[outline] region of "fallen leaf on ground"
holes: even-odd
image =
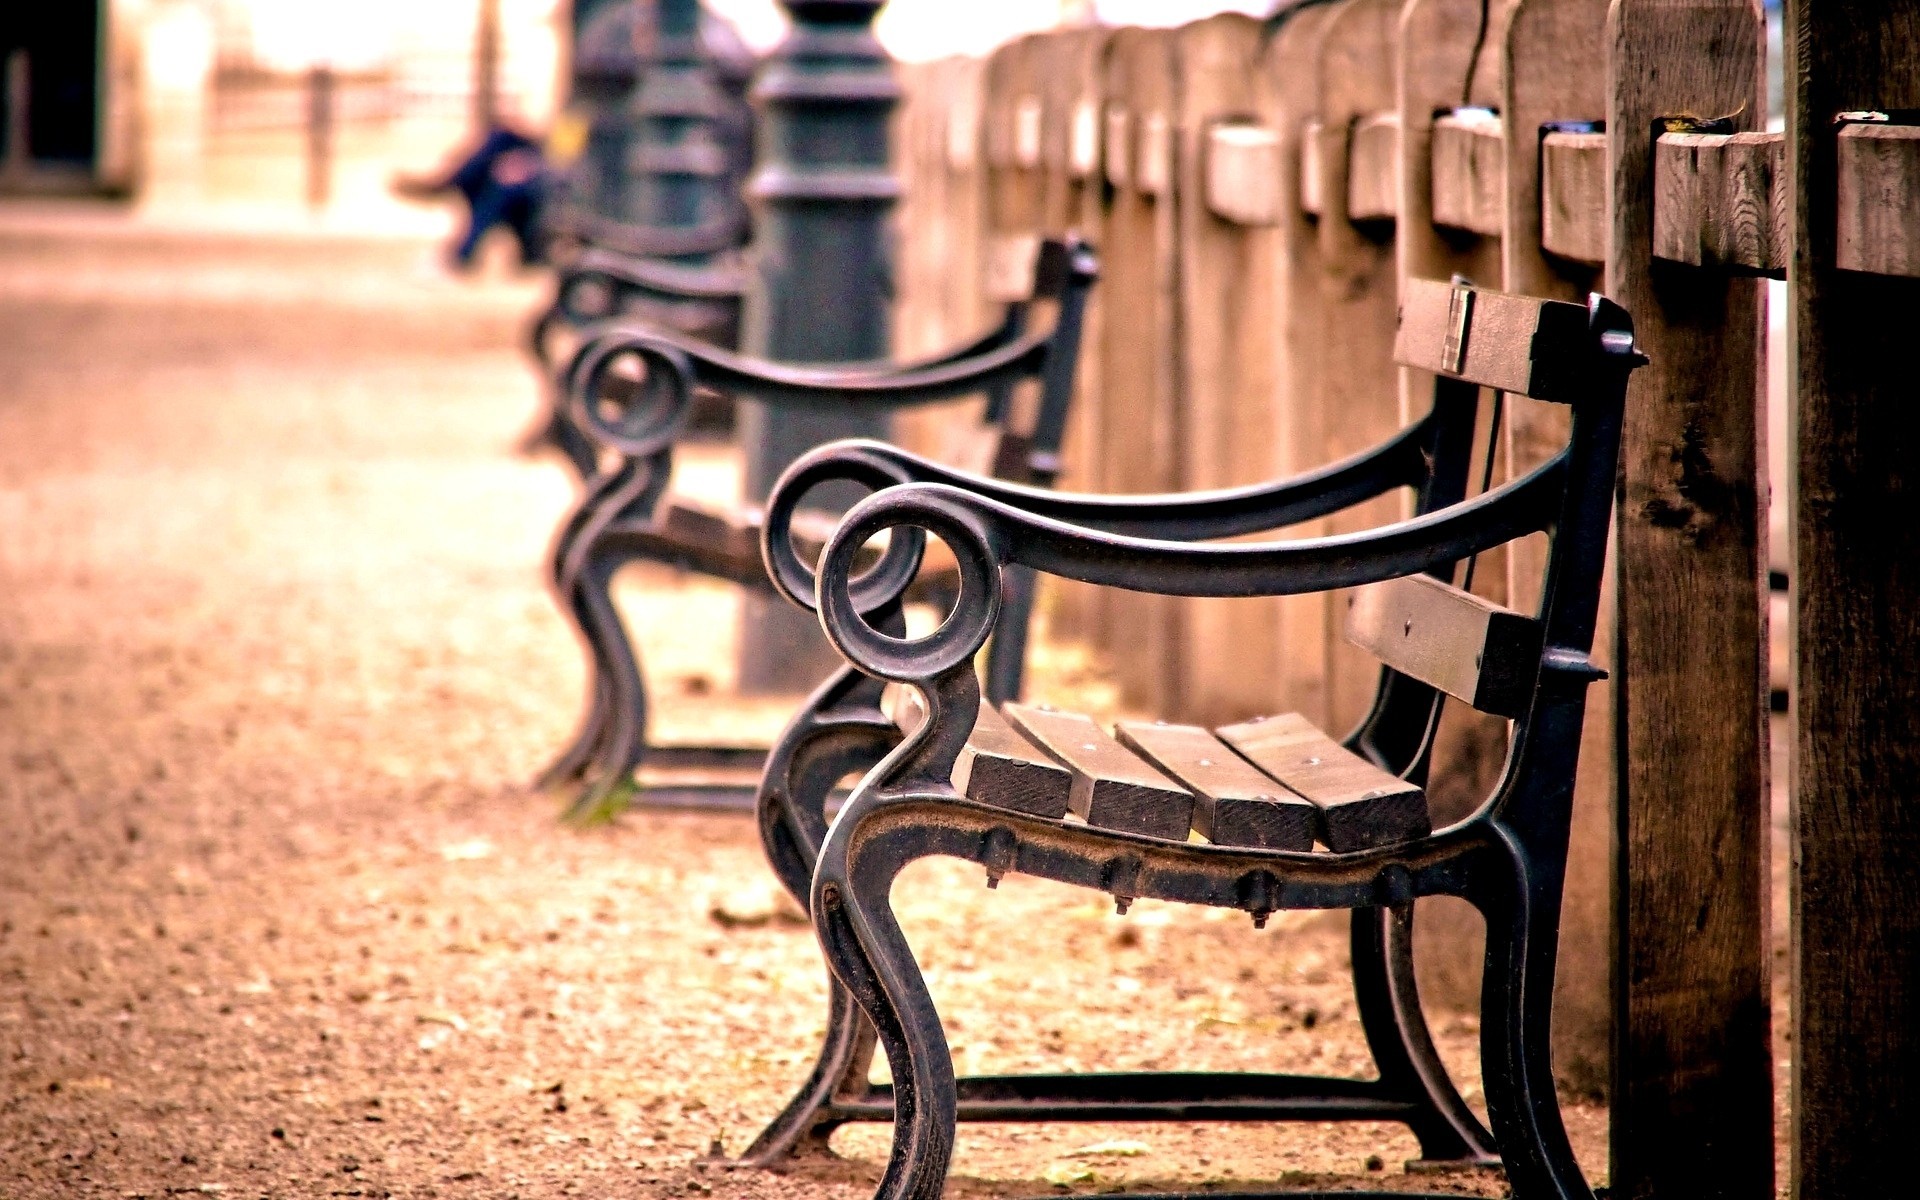
[[[1109,1156],[1114,1157],[1133,1157],[1149,1153],[1151,1148],[1148,1144],[1137,1140],[1111,1139],[1078,1148],[1069,1152],[1072,1156],[1079,1157]]]

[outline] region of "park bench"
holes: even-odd
[[[980,425],[965,432],[953,456],[971,466],[1029,486],[1052,483],[1072,392],[1083,314],[1098,269],[1091,248],[1071,238],[1010,248],[1026,261],[1027,299],[1011,301],[994,331],[944,354],[900,365],[793,366],[756,360],[642,326],[602,326],[578,351],[569,372],[570,413],[576,425],[617,458],[617,464],[594,479],[556,537],[551,566],[556,591],[587,648],[591,677],[587,710],[573,742],[541,777],[541,787],[585,779],[588,784],[574,811],[581,815],[620,801],[643,763],[695,773],[649,786],[652,801],[751,807],[765,747],[647,746],[648,700],[632,639],[611,600],[611,579],[626,563],[648,559],[771,593],[761,549],[763,514],[753,507],[717,510],[666,492],[674,444],[697,389],[745,397],[779,408],[886,413],[979,393],[988,397]],[[1021,594],[994,657],[995,695],[1018,695],[1030,592]],[[822,545],[833,526],[804,511],[782,515],[781,534]],[[957,573],[923,572],[918,587],[936,598],[957,586]],[[1031,408],[1015,401],[1017,384],[1034,380],[1038,393]],[[904,477],[883,470],[863,481],[874,488],[904,481]],[[1045,328],[1029,329],[1036,306],[1053,310]],[[896,551],[881,563],[888,570],[905,561]],[[645,373],[622,372],[621,364],[640,365]]]
[[[1592,1197],[1567,1144],[1551,1075],[1548,1042],[1562,880],[1586,687],[1604,674],[1588,661],[1600,596],[1627,378],[1640,363],[1627,313],[1599,296],[1584,307],[1416,279],[1405,288],[1396,358],[1436,377],[1428,416],[1370,452],[1281,484],[1178,497],[1130,498],[1044,493],[957,475],[881,490],[848,511],[813,571],[769,537],[768,561],[783,595],[820,613],[830,639],[861,675],[872,709],[836,728],[814,712],[836,699],[824,689],[770,763],[761,828],[783,880],[811,865],[810,910],[835,978],[826,1046],[807,1084],[746,1155],[763,1164],[851,1120],[894,1120],[891,1160],[877,1194],[887,1200],[940,1194],[958,1120],[1375,1120],[1407,1124],[1428,1160],[1503,1163],[1517,1197]],[[1356,1005],[1380,1073],[1374,1081],[1252,1074],[1124,1073],[955,1078],[939,1016],[890,908],[890,888],[908,862],[936,854],[979,862],[990,886],[1015,871],[1109,893],[1122,913],[1138,897],[1241,909],[1259,926],[1281,909],[1350,909]],[[1383,664],[1373,706],[1357,730],[1340,740],[1293,713],[1208,729],[1145,721],[1107,729],[1083,715],[984,700],[972,660],[995,629],[1004,581],[1023,568],[1136,591],[1195,596],[1284,595],[1354,587],[1347,633]],[[1491,1131],[1465,1105],[1437,1056],[1418,1003],[1411,966],[1412,900],[1443,893],[1469,900],[1488,922],[1480,1044]],[[1433,830],[1423,792],[1435,728],[1448,696],[1510,722],[1507,767],[1490,795],[1464,820]],[[1568,405],[1573,419],[1566,446],[1529,474],[1469,499],[1466,484],[1482,387]],[[932,532],[946,544],[962,576],[959,605],[937,632],[910,642],[888,635],[901,575],[859,574],[861,546],[884,531],[903,555]],[[1452,585],[1461,562],[1538,532],[1548,535],[1548,564],[1537,612],[1527,616]],[[1418,493],[1415,517],[1366,531],[1303,541],[1206,546],[1191,542],[1281,528],[1402,487]],[[901,743],[822,830],[816,794],[800,812],[792,785],[818,788],[848,741]],[[780,512],[792,488],[834,474],[836,459],[875,460],[877,448],[828,447],[797,463],[771,500]],[[867,1082],[876,1035],[888,1054],[892,1086]],[[878,681],[907,685],[911,703],[884,704]]]
[[[590,222],[597,236],[558,264],[553,300],[539,314],[529,332],[530,349],[547,388],[545,409],[526,442],[529,447],[545,445],[558,450],[584,481],[598,475],[600,466],[595,443],[567,414],[563,368],[573,350],[606,322],[646,322],[667,331],[728,348],[736,346],[747,278],[737,252],[744,237],[745,223],[729,220],[687,229],[661,229],[618,224],[576,213],[575,223]],[[714,412],[695,412],[694,424],[705,425],[720,423]],[[713,261],[692,265],[673,260],[709,256]]]

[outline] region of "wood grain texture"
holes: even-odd
[[[1606,200],[1607,196],[1606,134],[1581,132],[1551,132],[1542,140],[1541,247],[1569,263],[1598,267],[1605,263],[1607,240]]]
[[[1738,132],[1762,121],[1764,28],[1757,0],[1617,0],[1609,13],[1608,159],[1612,185],[1606,291],[1630,311],[1651,366],[1634,374],[1627,401],[1618,514],[1615,635],[1617,1004],[1612,1104],[1612,1187],[1622,1197],[1753,1197],[1773,1191],[1767,880],[1764,464],[1758,280],[1652,260],[1654,121],[1676,115],[1731,116]]]
[[[1836,1200],[1873,1194],[1908,1168],[1920,1093],[1920,805],[1920,678],[1912,669],[1914,613],[1920,612],[1920,412],[1914,404],[1912,314],[1920,310],[1920,284],[1910,278],[1849,272],[1838,261],[1840,138],[1831,118],[1844,110],[1920,108],[1920,3],[1915,0],[1827,0],[1788,6],[1788,135],[1795,191],[1789,378],[1797,379],[1797,485],[1794,492],[1795,736],[1793,807],[1794,1100],[1791,1157],[1793,1194],[1800,1200]]]
[[[1525,130],[1506,143],[1506,225],[1502,253],[1502,284],[1510,292],[1581,303],[1600,284],[1597,263],[1605,255],[1605,135],[1538,134],[1548,122],[1596,121],[1606,116],[1606,0],[1520,0],[1505,28],[1500,106],[1510,130]],[[1611,680],[1590,688],[1576,783],[1567,874],[1562,903],[1562,945],[1596,947],[1608,945],[1612,927],[1612,729]],[[1610,960],[1606,953],[1563,954],[1557,967],[1553,1042],[1556,1075],[1563,1088],[1602,1098],[1609,1087],[1612,1020]],[[1549,251],[1558,211],[1553,172],[1566,165],[1555,144],[1570,137],[1594,142],[1591,173],[1593,264]],[[1564,446],[1569,428],[1566,408],[1510,396],[1506,423],[1509,472],[1530,470]],[[1508,603],[1519,611],[1537,612],[1544,577],[1544,539],[1534,538],[1507,547]],[[1592,657],[1598,666],[1610,663],[1611,607],[1603,604]]]
[[[1048,234],[1079,233],[1106,259],[1106,185],[1100,169],[1101,88],[1109,31],[1099,27],[1052,32],[1043,36],[1043,73],[1047,88],[1042,142],[1043,172],[1042,223]],[[1076,373],[1074,397],[1062,448],[1061,487],[1078,491],[1103,491],[1100,454],[1106,420],[1105,393],[1101,348],[1107,283],[1094,287],[1083,317],[1082,350]],[[1041,608],[1055,633],[1068,638],[1091,638],[1095,632],[1099,590],[1076,582],[1041,575]]]
[[[1430,833],[1431,825],[1423,789],[1388,773],[1345,748],[1300,714],[1282,714],[1218,728],[1216,734],[1254,765],[1293,792],[1312,802],[1320,811],[1319,837],[1332,851],[1345,852],[1401,843]]]
[[[955,789],[972,800],[1044,818],[1060,819],[1069,809],[1072,781],[1070,773],[1015,730],[989,704],[983,703],[966,747],[956,760],[952,779]]]
[[[984,179],[979,148],[984,60],[956,57],[900,67],[904,96],[893,127],[895,157],[904,191],[896,213],[897,289],[893,327],[895,358],[908,359],[930,354],[979,334],[995,314],[985,299],[982,278]],[[909,409],[893,416],[893,436],[907,449],[938,458],[951,430],[977,425],[982,408],[981,400],[971,398],[948,404]]]
[[[1103,492],[1169,492],[1183,487],[1177,282],[1178,260],[1177,196],[1129,186],[1115,189],[1107,216],[1101,289],[1106,297],[1098,348],[1104,385],[1100,454]],[[1173,598],[1107,590],[1099,594],[1100,644],[1109,650],[1124,699],[1139,708],[1171,713],[1180,711],[1182,671],[1181,605]],[[1128,28],[1115,31],[1108,42],[1104,86],[1109,106],[1125,114],[1129,145],[1118,148],[1135,160],[1154,117],[1164,122],[1175,105],[1175,31]],[[1124,176],[1136,185],[1141,174],[1136,161]]]
[[[1920,127],[1879,124],[1854,124],[1840,129],[1837,148],[1836,262],[1841,269],[1920,278]]]
[[[1500,200],[1504,168],[1500,157],[1484,166],[1485,131],[1500,132],[1498,117],[1470,121],[1434,116],[1466,106],[1499,106],[1504,44],[1501,35],[1511,0],[1415,0],[1402,11],[1397,95],[1402,125],[1401,221],[1395,233],[1402,297],[1412,279],[1446,279],[1457,273],[1484,285],[1499,286],[1502,229],[1498,217],[1476,233],[1438,227],[1439,209],[1462,169],[1454,150],[1464,151],[1477,205],[1484,187]],[[1485,800],[1505,764],[1508,732],[1505,721],[1483,717],[1462,705],[1448,705],[1437,732],[1426,797],[1432,821],[1443,826],[1466,816]],[[1425,1002],[1466,1014],[1477,1011],[1483,960],[1482,922],[1476,910],[1457,898],[1431,897],[1416,902],[1415,968]],[[1504,446],[1491,436],[1492,405],[1483,404],[1470,478],[1502,481],[1506,473]],[[1474,576],[1474,591],[1496,601],[1506,599],[1505,546],[1483,556]],[[1428,371],[1402,370],[1402,420],[1410,420],[1430,407],[1434,377]],[[1446,142],[1442,124],[1473,133],[1468,147]],[[1495,460],[1490,476],[1485,460],[1490,442]]]
[[[1347,218],[1356,222],[1393,222],[1399,214],[1398,178],[1400,142],[1400,114],[1394,111],[1361,116],[1352,124],[1347,175]]]
[[[1185,841],[1191,826],[1194,795],[1126,748],[1090,718],[1081,714],[1009,703],[1002,710],[1009,723],[1068,770],[1071,777],[1069,810],[1092,826]]]
[[[1458,115],[1450,114],[1436,119],[1432,124],[1430,163],[1431,223],[1487,237],[1499,237],[1504,227],[1504,130],[1499,116],[1486,110],[1470,110]]]
[[[1654,148],[1654,256],[1693,265],[1732,269],[1784,278],[1790,236],[1784,134],[1758,132],[1723,134],[1684,132],[1661,134]]]
[[[1316,399],[1324,414],[1319,461],[1329,462],[1363,451],[1401,428],[1399,372],[1391,357],[1398,298],[1393,226],[1382,223],[1357,224],[1347,211],[1350,134],[1356,120],[1395,107],[1395,60],[1401,0],[1346,0],[1334,6],[1320,36],[1315,63],[1321,124],[1317,158],[1324,176],[1324,210],[1316,227],[1321,258],[1320,287],[1325,319],[1318,344],[1307,351],[1334,365],[1317,373]],[[1377,665],[1343,639],[1346,596],[1332,592],[1325,597],[1322,631],[1329,667],[1328,725],[1344,729],[1359,721],[1373,700]],[[1332,517],[1327,525],[1337,533],[1388,523],[1404,512],[1403,496],[1385,496]]]
[[[1325,463],[1325,411],[1320,401],[1318,377],[1326,365],[1322,336],[1328,314],[1321,288],[1321,252],[1315,220],[1301,207],[1301,173],[1308,125],[1320,108],[1316,68],[1322,31],[1338,10],[1333,6],[1316,6],[1293,12],[1270,38],[1260,71],[1255,101],[1264,124],[1278,133],[1282,207],[1272,278],[1273,315],[1270,335],[1278,350],[1274,415],[1281,470],[1285,475],[1310,470]],[[1326,599],[1315,594],[1279,599],[1279,692],[1273,703],[1323,721],[1327,715],[1329,678],[1328,643],[1324,635]],[[1304,537],[1326,533],[1328,523],[1322,518],[1293,527],[1289,535]]]
[[[1273,409],[1279,365],[1275,340],[1246,335],[1272,321],[1279,233],[1272,225],[1248,225],[1222,220],[1202,201],[1208,165],[1200,152],[1209,131],[1223,121],[1246,116],[1255,102],[1255,67],[1262,47],[1259,23],[1234,13],[1186,25],[1175,34],[1179,84],[1175,126],[1180,146],[1194,150],[1181,156],[1178,196],[1178,394],[1181,407],[1181,484],[1190,490],[1260,483],[1283,474]],[[1183,643],[1178,703],[1157,710],[1180,720],[1209,723],[1272,707],[1280,690],[1279,602],[1272,598],[1179,600]]]
[[[1194,794],[1192,828],[1215,844],[1257,848],[1302,851],[1310,850],[1318,832],[1318,808],[1254,768],[1205,728],[1156,722],[1122,722],[1115,730],[1117,739]]]
[[[1539,672],[1544,630],[1536,620],[1423,574],[1357,588],[1352,592],[1347,634],[1352,641],[1395,670],[1438,688],[1488,714],[1509,718],[1520,716],[1530,704]]]

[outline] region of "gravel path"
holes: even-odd
[[[422,243],[144,234],[101,219],[54,230],[0,227],[0,923],[0,1196],[683,1196],[865,1197],[878,1175],[885,1129],[844,1131],[838,1159],[781,1173],[726,1170],[704,1156],[741,1150],[804,1074],[823,1018],[822,973],[809,928],[777,901],[748,821],[645,812],[585,833],[557,826],[553,802],[523,787],[572,723],[582,687],[577,651],[537,580],[536,561],[571,492],[558,467],[509,453],[534,408],[534,384],[516,348],[537,284],[438,280]],[[962,1070],[1163,1067],[1365,1070],[1339,920],[1294,914],[1256,935],[1242,916],[1140,903],[1125,920],[1086,894],[1018,878],[989,893],[959,864],[922,863],[899,886],[903,920],[944,1006]],[[1398,1128],[973,1128],[962,1133],[954,1193],[984,1196],[1322,1179],[1334,1187],[1380,1186],[1416,1148]],[[731,703],[726,590],[640,572],[625,599],[702,637],[648,641],[673,733],[768,734],[791,702]],[[1589,1170],[1603,1171],[1604,1112],[1570,1113]],[[1472,1075],[1473,1023],[1439,1016],[1444,1052]],[[724,492],[734,468],[715,451],[685,465],[694,487]],[[1427,1189],[1500,1195],[1498,1177],[1471,1173],[1421,1179]],[[1071,655],[1055,653],[1040,688],[1066,688]]]

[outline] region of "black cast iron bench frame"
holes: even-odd
[[[1054,480],[1071,400],[1085,310],[1099,270],[1092,249],[1076,238],[1040,242],[1034,250],[1030,299],[1009,303],[997,328],[978,339],[914,363],[803,367],[747,358],[643,326],[614,323],[595,327],[569,366],[567,389],[571,422],[616,461],[589,480],[586,494],[561,525],[550,561],[553,585],[586,650],[591,675],[587,708],[574,739],[538,781],[543,788],[585,780],[574,814],[592,813],[623,796],[642,764],[697,772],[747,768],[757,778],[768,751],[763,747],[649,746],[647,739],[648,699],[635,647],[609,592],[614,574],[633,560],[660,562],[773,594],[755,542],[744,555],[716,553],[713,545],[672,528],[666,494],[674,450],[695,392],[705,390],[788,408],[887,413],[977,394],[988,397],[981,429],[997,440],[994,467],[1001,475],[1044,490]],[[994,695],[1017,697],[1024,660],[1030,587],[1021,591],[990,656]],[[752,809],[755,784],[689,780],[657,782],[648,788],[648,803]],[[1027,379],[1039,385],[1030,431],[1016,431],[1015,388]],[[645,364],[645,381],[637,386],[611,374],[616,362],[638,358]],[[1029,330],[1035,301],[1052,306],[1054,318],[1045,330]],[[868,485],[885,487],[906,477],[881,471]],[[782,537],[791,532],[792,509],[780,516]]]
[[[1391,1120],[1409,1125],[1428,1160],[1503,1163],[1516,1196],[1592,1199],[1567,1143],[1552,1080],[1548,1045],[1555,952],[1573,784],[1587,685],[1603,675],[1588,660],[1600,595],[1627,377],[1641,362],[1625,311],[1597,296],[1585,308],[1415,280],[1404,301],[1400,361],[1436,373],[1434,408],[1424,420],[1370,452],[1285,484],[1181,497],[1096,497],[1037,492],[914,466],[927,480],[873,494],[846,514],[814,574],[767,529],[769,571],[787,598],[814,610],[852,668],[815,696],[773,753],[761,798],[762,834],[774,866],[789,889],[807,879],[811,913],[834,975],[827,1042],[809,1081],[745,1156],[766,1165],[854,1120],[893,1120],[893,1150],[877,1196],[933,1200],[941,1193],[957,1120]],[[1498,681],[1460,646],[1440,646],[1448,671],[1393,645],[1398,624],[1368,644],[1384,662],[1374,708],[1345,745],[1386,771],[1423,784],[1444,690],[1513,722],[1507,768],[1492,794],[1465,820],[1408,840],[1347,852],[1310,853],[1195,843],[1037,816],[957,793],[951,779],[982,705],[972,660],[999,620],[1005,578],[1024,568],[1137,591],[1200,596],[1285,595],[1416,579],[1429,601],[1466,613],[1490,608],[1445,583],[1462,559],[1537,532],[1551,545],[1537,617],[1499,611],[1533,654],[1524,671]],[[896,874],[929,854],[975,860],[993,881],[1013,870],[1112,893],[1123,907],[1138,896],[1245,909],[1260,923],[1275,909],[1350,908],[1358,1012],[1381,1074],[1377,1080],[1164,1072],[955,1078],[938,1015],[888,904]],[[1482,1064],[1493,1130],[1480,1124],[1445,1074],[1417,1003],[1411,964],[1412,900],[1446,893],[1474,903],[1489,927],[1482,1005]],[[1569,404],[1573,423],[1567,447],[1534,472],[1470,500],[1463,488],[1481,386]],[[960,603],[945,626],[917,642],[897,638],[901,580],[926,531],[952,548],[962,578]],[[1418,516],[1367,532],[1292,542],[1196,547],[1191,541],[1271,530],[1329,513],[1404,485],[1419,490]],[[776,514],[790,488],[839,471],[870,473],[900,452],[864,443],[824,448],[795,466],[771,503]],[[826,785],[850,759],[885,753],[828,828],[819,812]],[[906,739],[876,703],[883,679],[915,688],[929,715]],[[889,530],[892,561],[859,573],[858,547]],[[877,1087],[866,1080],[877,1032],[897,1082]]]

